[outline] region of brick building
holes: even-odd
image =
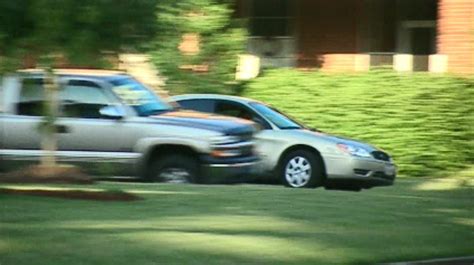
[[[398,70],[466,73],[470,74],[474,73],[474,0],[237,0],[236,13],[238,17],[247,18],[250,35],[248,43],[249,53],[259,56],[263,65],[312,68],[320,68],[324,70],[343,71],[366,70],[373,66],[391,65]]]

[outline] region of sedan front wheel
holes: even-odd
[[[299,150],[290,153],[284,158],[280,167],[280,172],[281,178],[285,186],[296,188],[313,188],[321,185],[323,177],[323,169],[320,160],[316,155],[311,152],[304,150]]]

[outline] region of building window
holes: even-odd
[[[290,0],[252,0],[251,3],[250,30],[252,36],[264,36],[268,37],[283,36],[291,36],[291,30],[290,24],[291,18],[291,9]]]

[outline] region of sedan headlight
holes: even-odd
[[[363,148],[348,144],[337,144],[338,149],[344,153],[349,154],[353,156],[367,158],[372,158],[372,156],[368,151]]]

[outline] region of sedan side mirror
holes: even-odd
[[[126,112],[123,107],[114,105],[109,105],[111,106],[107,106],[100,108],[99,113],[106,118],[119,120],[120,119],[124,118],[126,116]]]

